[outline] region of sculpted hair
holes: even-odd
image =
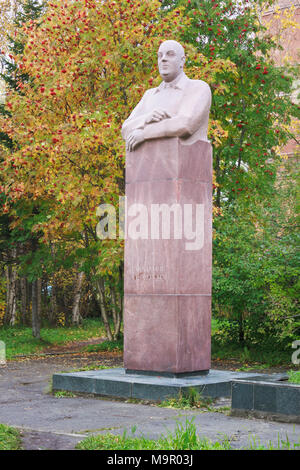
[[[178,42],[174,40],[167,40],[163,42],[162,42],[159,48],[163,45],[165,44],[169,44],[170,46],[174,46],[176,49],[181,55],[185,57],[185,51],[182,45]]]

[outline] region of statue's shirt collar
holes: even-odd
[[[164,82],[164,81],[156,88],[155,93],[156,93],[163,90],[164,89],[171,88],[181,90],[183,90],[187,83],[189,79],[188,78],[185,74],[186,73],[182,73],[181,75],[171,82]]]

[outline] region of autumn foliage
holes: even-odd
[[[25,47],[21,54],[11,57],[17,65],[15,76],[18,90],[11,90],[7,97],[6,108],[9,114],[1,117],[1,128],[14,144],[13,150],[3,147],[1,168],[2,178],[1,192],[5,194],[3,212],[10,215],[10,228],[22,231],[34,211],[40,215],[31,226],[31,232],[37,234],[39,242],[45,243],[72,240],[73,250],[77,249],[77,261],[80,268],[96,278],[102,313],[105,317],[105,298],[107,291],[106,279],[122,293],[122,240],[98,241],[96,234],[97,217],[96,210],[101,203],[118,204],[118,196],[124,194],[124,170],[125,150],[120,131],[122,123],[156,76],[156,52],[162,39],[175,36],[181,26],[180,10],[172,11],[165,18],[160,15],[160,1],[154,0],[141,2],[119,1],[82,1],[49,3],[46,14],[36,22],[30,21],[21,29],[20,34],[25,42]],[[117,310],[120,315],[121,302],[119,298]]]
[[[96,226],[96,206],[103,202],[112,202],[123,189],[124,146],[120,134],[120,127],[129,110],[139,99],[147,86],[153,65],[153,57],[160,38],[168,34],[169,27],[155,21],[159,2],[149,1],[140,4],[124,2],[78,2],[51,4],[39,27],[32,23],[25,26],[24,33],[28,39],[24,52],[21,57],[15,57],[20,73],[26,72],[30,77],[27,83],[18,82],[20,93],[13,93],[6,100],[12,117],[1,122],[5,131],[15,142],[14,152],[6,158],[2,168],[11,178],[6,183],[11,200],[25,197],[49,199],[52,203],[49,218],[42,228],[46,239],[56,237],[58,232],[81,232],[85,226]]]
[[[292,80],[290,74],[274,66],[270,52],[275,42],[269,38],[250,2],[176,0],[91,0],[56,1],[46,4],[46,12],[35,21],[28,22],[15,33],[24,47],[9,58],[16,66],[13,77],[16,88],[7,93],[5,111],[0,117],[0,130],[13,146],[1,145],[0,199],[3,215],[9,216],[9,230],[29,232],[34,237],[35,249],[40,248],[40,259],[51,260],[53,243],[63,248],[79,270],[83,270],[95,285],[102,314],[106,324],[108,337],[113,337],[108,320],[111,313],[118,336],[122,311],[122,276],[123,240],[99,240],[96,235],[97,207],[105,202],[118,206],[120,196],[124,195],[125,146],[120,133],[122,124],[147,89],[160,83],[157,67],[157,50],[162,39],[179,39],[185,47],[187,58],[186,66],[188,77],[206,80],[213,90],[213,102],[209,132],[214,149],[215,182],[214,186],[215,214],[220,214],[237,201],[247,205],[272,194],[280,146],[291,137],[290,121],[297,109],[289,99]],[[34,277],[34,270],[42,275],[37,261],[30,274]]]

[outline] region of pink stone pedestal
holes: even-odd
[[[177,375],[208,371],[210,367],[211,321],[212,227],[212,150],[209,142],[199,141],[191,145],[183,145],[179,138],[167,138],[145,142],[136,151],[127,153],[126,162],[127,229],[128,233],[125,243],[124,367],[128,371]],[[194,231],[196,222],[196,205],[203,205],[203,243],[198,250],[187,250],[187,243],[194,241],[185,239],[184,218],[182,222],[182,239],[174,239],[173,223],[171,223],[171,239],[163,239],[162,229],[158,239],[151,239],[151,204],[166,204],[170,207],[174,204],[181,204],[183,218],[185,205],[191,205]],[[133,204],[141,204],[148,210],[148,240],[145,234],[145,224],[142,233],[143,238],[133,239],[129,236],[132,231],[132,224],[139,213],[133,214],[130,209]]]

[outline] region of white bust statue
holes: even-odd
[[[126,150],[133,151],[141,143],[147,140],[168,137],[180,137],[185,144],[192,144],[198,140],[207,141],[208,122],[211,103],[211,92],[208,84],[200,80],[191,80],[184,73],[185,54],[183,48],[177,41],[169,40],[161,44],[158,51],[158,63],[159,71],[163,81],[158,87],[147,90],[142,99],[122,126],[122,135],[126,143]]]

